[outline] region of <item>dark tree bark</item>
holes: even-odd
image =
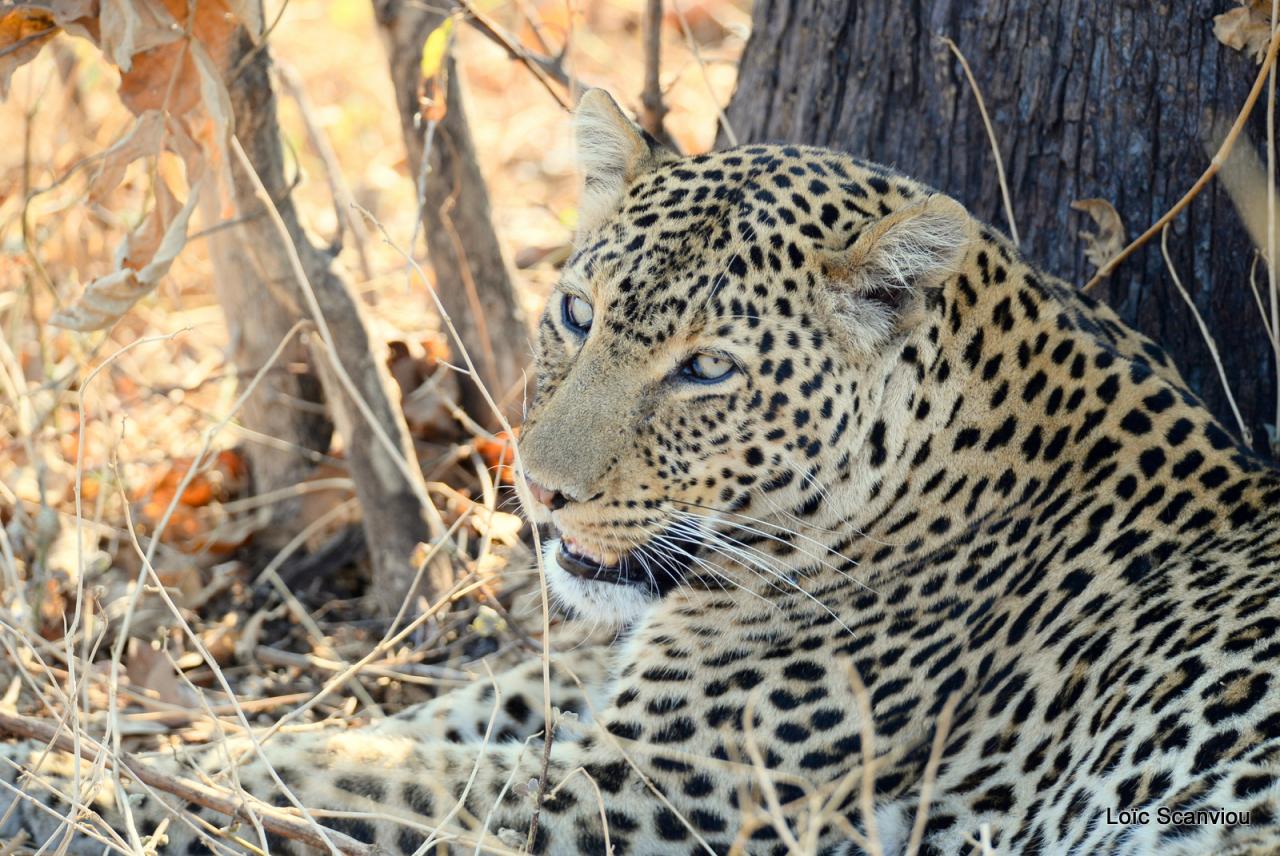
[[[421,212],[429,255],[441,301],[489,391],[510,418],[518,418],[523,401],[523,376],[531,353],[528,329],[501,246],[492,225],[489,199],[466,116],[464,95],[452,53],[445,60],[447,112],[432,134]],[[415,177],[421,174],[426,127],[418,121],[421,56],[424,41],[444,20],[450,3],[433,5],[392,0],[374,0],[375,17],[385,38],[409,164]],[[477,421],[494,426],[493,414],[474,382],[462,383],[462,407]]]
[[[1214,38],[1212,17],[1229,6],[1215,0],[1194,0],[1174,5],[1106,0],[1051,0],[1034,4],[997,0],[880,0],[757,0],[752,29],[728,117],[740,140],[805,142],[843,149],[922,179],[961,201],[976,215],[1008,231],[992,156],[979,111],[959,64],[937,36],[955,39],[977,76],[999,140],[1024,253],[1035,263],[1072,283],[1083,284],[1093,273],[1077,234],[1093,222],[1068,206],[1072,200],[1100,196],[1115,205],[1133,238],[1172,206],[1210,162],[1205,145],[1216,122],[1232,121],[1258,70],[1252,59],[1223,46]],[[1267,446],[1263,423],[1274,422],[1276,378],[1272,353],[1248,284],[1253,247],[1227,194],[1215,183],[1178,218],[1170,232],[1170,255],[1220,347],[1226,373],[1257,448]],[[1169,350],[1186,378],[1229,429],[1236,426],[1207,347],[1165,268],[1157,238],[1092,291]],[[1247,127],[1255,147],[1265,139],[1262,108]]]

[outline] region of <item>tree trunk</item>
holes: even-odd
[[[228,65],[240,70],[226,81],[234,115],[234,132],[281,217],[333,338],[337,356],[380,427],[409,464],[412,483],[377,437],[331,366],[317,334],[313,332],[311,358],[331,414],[345,442],[346,458],[361,507],[373,573],[373,589],[383,609],[393,612],[405,602],[413,575],[410,557],[417,543],[428,540],[429,532],[421,497],[426,495],[403,417],[392,395],[382,349],[375,344],[344,273],[330,254],[315,246],[300,223],[285,176],[268,47],[255,47],[244,34]],[[247,372],[271,350],[296,319],[314,317],[291,265],[287,246],[256,193],[256,183],[233,156],[231,162],[237,208],[250,223],[236,230],[235,267],[218,271],[220,293],[229,324],[239,329],[240,355],[248,349],[255,355],[240,365]],[[274,390],[249,415],[252,427],[296,439],[292,424],[300,418],[288,390]],[[437,566],[418,593],[428,596],[450,585],[446,563]],[[313,394],[314,381],[303,390]]]
[[[735,94],[726,112],[740,141],[799,141],[843,149],[925,180],[964,203],[974,214],[1008,231],[990,146],[974,96],[958,62],[937,36],[952,37],[972,66],[998,137],[1023,250],[1034,263],[1071,282],[1082,284],[1094,273],[1077,233],[1093,226],[1086,216],[1069,208],[1070,201],[1098,196],[1113,203],[1133,238],[1174,204],[1209,164],[1206,147],[1216,124],[1233,120],[1258,70],[1253,60],[1217,42],[1212,17],[1226,7],[1215,0],[1191,0],[1182,4],[1056,0],[1035,4],[990,0],[955,3],[948,0],[758,0]],[[1254,248],[1228,195],[1215,183],[1176,220],[1169,235],[1170,256],[1220,348],[1227,377],[1258,450],[1267,447],[1264,423],[1275,423],[1276,368],[1248,281]],[[1167,348],[1192,386],[1227,427],[1238,430],[1208,348],[1167,271],[1156,238],[1094,290],[1126,319]],[[1266,137],[1260,108],[1240,145],[1257,147]],[[1259,266],[1259,286],[1265,291],[1265,266]]]
[[[468,124],[458,71],[451,53],[445,59],[444,75],[447,80],[447,112],[431,134],[428,170],[422,190],[422,221],[438,295],[491,394],[511,418],[518,418],[523,401],[523,377],[531,351],[528,328],[513,285],[510,270],[492,225],[489,199]],[[420,176],[427,127],[418,120],[421,57],[424,40],[445,20],[449,4],[430,5],[392,0],[374,0],[376,19],[386,41],[409,165],[415,177]],[[480,423],[494,425],[493,414],[473,381],[462,383],[462,407]]]

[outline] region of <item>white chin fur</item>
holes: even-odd
[[[563,605],[569,607],[579,618],[619,627],[632,624],[651,608],[657,598],[634,586],[583,580],[564,570],[558,563],[556,558],[561,540],[555,539],[543,543],[543,565],[550,593]]]

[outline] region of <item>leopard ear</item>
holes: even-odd
[[[825,272],[839,294],[857,341],[870,348],[876,347],[907,323],[914,310],[920,308],[926,291],[939,285],[958,269],[974,238],[975,223],[969,213],[956,201],[942,194],[935,194],[921,202],[899,209],[867,227],[848,249],[829,254],[824,260]]]
[[[574,120],[578,160],[583,182],[579,205],[578,234],[592,230],[617,211],[627,187],[638,177],[654,167],[659,159],[659,147],[624,115],[620,107],[606,91],[597,88],[589,90],[583,94],[575,111]]]

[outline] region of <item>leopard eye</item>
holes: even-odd
[[[584,299],[575,295],[564,294],[562,298],[562,316],[566,325],[579,334],[586,334],[591,328],[594,312],[592,305]]]
[[[684,364],[682,371],[685,377],[700,383],[714,383],[722,380],[730,375],[736,368],[733,362],[717,355],[708,353],[700,353],[695,355]]]

